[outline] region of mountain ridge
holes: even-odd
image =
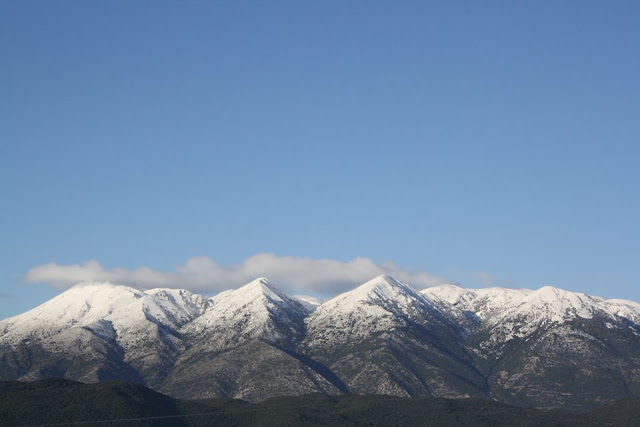
[[[139,382],[175,397],[238,397],[257,402],[269,397],[318,392],[326,394],[355,393],[391,394],[400,396],[491,397],[508,403],[540,407],[568,406],[590,406],[609,400],[640,395],[640,305],[632,301],[596,297],[547,286],[534,290],[501,288],[467,289],[454,285],[443,285],[419,291],[384,274],[317,305],[290,296],[263,276],[239,288],[208,298],[185,290],[162,288],[146,290],[108,283],[82,283],[29,311],[0,321],[0,379],[31,379],[61,377],[90,382],[116,378]],[[599,387],[591,379],[598,378],[605,383]]]

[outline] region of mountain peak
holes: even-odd
[[[290,342],[293,336],[302,334],[302,319],[308,314],[304,306],[298,300],[293,299],[264,277],[260,277],[237,289],[233,289],[222,292],[211,299],[211,304],[203,315],[186,326],[184,330],[187,334],[207,337],[207,344],[209,349],[221,349],[236,346],[242,343],[258,338],[272,342]]]
[[[248,283],[247,285],[259,285],[270,286],[271,284],[270,280],[267,277],[261,276]]]
[[[142,291],[132,286],[115,283],[108,281],[81,281],[72,286],[66,290],[63,294],[70,291],[75,293],[80,292],[90,291],[111,290],[109,291],[117,290],[134,293],[142,293]]]
[[[477,296],[473,290],[466,289],[454,284],[443,284],[436,286],[427,288],[420,291],[420,293],[430,301],[431,301],[435,298],[455,306],[467,304]]]
[[[351,291],[355,294],[368,294],[371,292],[381,291],[382,292],[393,290],[398,291],[415,291],[407,285],[388,275],[380,275],[359,286]]]
[[[381,275],[367,282],[350,292],[353,297],[370,300],[371,299],[395,300],[399,298],[403,300],[422,300],[423,296],[410,286],[397,280],[389,275]]]
[[[118,340],[124,331],[137,331],[142,336],[147,336],[160,326],[173,330],[190,321],[201,314],[205,304],[204,298],[183,290],[160,290],[144,291],[128,286],[96,281],[79,283],[48,301],[26,312],[3,321],[6,330],[3,339],[14,342],[36,334],[41,337],[49,337],[66,330],[87,328],[94,330],[108,324]],[[128,347],[130,342],[118,341],[123,347]]]
[[[382,274],[370,280],[369,282],[380,281],[378,282],[393,283],[399,283],[396,279],[391,276],[386,274]]]
[[[560,293],[564,293],[569,292],[549,285],[546,285],[541,287],[537,290],[535,292],[541,293],[549,295],[554,294],[552,295],[557,295]]]
[[[250,298],[250,299],[262,297],[278,302],[282,302],[290,298],[285,293],[275,285],[266,277],[260,277],[241,287],[236,290],[228,291],[230,294],[231,292],[244,298]],[[214,296],[214,300],[218,298]]]
[[[528,295],[522,303],[522,307],[533,307],[538,311],[542,309],[553,314],[554,317],[565,318],[565,314],[568,310],[575,316],[586,318],[590,318],[594,312],[600,309],[599,302],[595,299],[585,294],[576,292],[572,292],[549,286],[545,286]]]
[[[531,301],[539,301],[543,302],[558,301],[563,301],[570,304],[587,302],[594,302],[593,298],[585,294],[577,292],[573,292],[549,286],[544,286],[528,295],[527,299]]]
[[[353,344],[367,339],[371,337],[392,336],[405,328],[411,328],[415,325],[420,325],[420,330],[428,329],[449,328],[449,324],[428,300],[411,287],[387,275],[381,275],[320,305],[307,319],[308,343],[314,347],[331,347],[341,343]]]
[[[314,316],[321,317],[328,315],[332,316],[337,313],[345,313],[349,316],[356,312],[361,311],[367,315],[377,314],[383,316],[387,313],[405,310],[416,303],[425,307],[431,305],[426,299],[411,287],[387,275],[381,275],[367,282],[352,290],[339,295],[324,303],[314,312]]]

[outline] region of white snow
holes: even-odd
[[[612,314],[631,320],[633,323],[640,324],[640,304],[635,302],[626,300],[618,299],[610,299],[608,300],[604,300],[603,303]]]
[[[185,290],[175,289],[157,289],[145,291],[122,285],[92,282],[79,284],[35,308],[20,315],[0,321],[0,341],[14,344],[22,340],[35,338],[44,339],[69,329],[85,328],[94,332],[98,335],[117,338],[125,348],[135,340],[132,335],[140,335],[160,326],[175,329],[199,316],[204,310],[206,303],[204,298]]]
[[[322,300],[312,296],[304,295],[292,295],[293,299],[301,303],[308,313],[312,313],[314,311],[322,304]]]
[[[488,288],[474,290],[477,296],[472,302],[470,308],[480,319],[487,320],[506,309],[518,304],[524,300],[532,291],[525,289],[517,289],[498,287],[491,287]]]
[[[472,326],[490,331],[488,337],[480,346],[487,349],[517,337],[524,339],[539,328],[560,325],[577,318],[590,319],[597,315],[610,320],[606,322],[606,327],[614,329],[616,319],[625,318],[636,324],[640,321],[640,304],[623,300],[609,300],[580,293],[567,291],[546,285],[538,290],[516,289],[495,287],[482,289],[466,289],[451,285],[443,285],[422,290],[421,293],[441,311],[464,326],[468,324],[469,314],[475,315],[479,322]]]
[[[463,288],[453,284],[446,284],[428,288],[427,288],[419,292],[431,301],[432,299],[443,301],[454,306],[465,306],[477,297],[477,293],[472,290]]]
[[[295,333],[293,321],[294,316],[304,317],[307,313],[302,305],[289,297],[263,276],[238,289],[225,291],[212,298],[210,306],[203,315],[194,320],[182,329],[185,334],[193,335],[206,339],[209,346],[213,348],[223,348],[256,338],[261,338],[273,341],[285,339],[286,335],[276,323],[284,326],[287,333]]]
[[[307,319],[307,326],[309,333],[316,341],[313,345],[335,342],[357,341],[373,333],[393,331],[395,327],[404,325],[407,319],[415,318],[435,310],[426,299],[411,287],[388,276],[379,276],[352,290],[337,296],[323,303]]]
[[[72,339],[87,339],[86,334],[105,339],[114,339],[126,349],[134,347],[157,335],[160,327],[200,338],[214,348],[222,348],[256,338],[278,341],[301,333],[300,324],[305,319],[307,329],[319,342],[357,340],[376,333],[389,333],[411,321],[430,321],[443,316],[465,328],[484,328],[489,331],[488,343],[504,342],[516,337],[524,337],[541,327],[564,323],[576,318],[591,319],[598,315],[606,320],[605,327],[621,329],[621,321],[640,325],[640,304],[632,301],[596,297],[546,286],[536,290],[500,288],[468,289],[449,284],[429,288],[419,291],[388,276],[379,276],[350,291],[323,302],[303,294],[291,298],[265,278],[259,278],[239,289],[225,291],[208,300],[201,296],[182,289],[164,289],[140,290],[127,286],[108,283],[81,283],[28,312],[0,321],[0,344],[14,344],[27,340],[39,339],[59,346]]]

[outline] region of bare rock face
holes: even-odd
[[[290,297],[264,277],[209,299],[185,290],[171,289],[142,290],[108,283],[79,284],[29,312],[0,321],[0,380],[31,380],[56,376],[90,383],[115,378],[143,383],[154,389],[181,398],[233,397],[257,402],[273,396],[325,393],[383,394],[400,396],[489,397],[512,404],[540,407],[587,407],[611,400],[640,395],[640,305],[630,301],[604,299],[550,287],[535,290],[492,288],[475,290],[445,285],[418,291],[388,276],[381,276],[321,304],[310,297]]]

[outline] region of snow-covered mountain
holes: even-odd
[[[495,288],[472,290],[447,285],[423,290],[422,294],[441,310],[460,322],[467,331],[466,347],[474,354],[475,365],[484,373],[493,397],[509,403],[539,406],[583,406],[640,393],[640,348],[639,305],[630,301],[604,299],[547,286],[534,291],[517,289]]]
[[[214,351],[237,346],[247,341],[259,338],[271,342],[289,345],[303,334],[303,320],[309,313],[303,304],[287,295],[263,276],[238,289],[225,291],[209,300],[210,304],[204,314],[185,326],[181,331],[184,335],[192,337],[200,342],[204,341]]]
[[[107,283],[81,283],[28,312],[0,321],[0,345],[7,368],[16,365],[9,376],[1,367],[0,373],[1,377],[34,378],[53,375],[70,377],[89,381],[123,376],[129,379],[139,379],[141,372],[148,371],[148,384],[153,385],[159,381],[158,374],[166,370],[172,359],[187,348],[177,331],[181,326],[191,321],[202,314],[207,305],[205,298],[185,290],[175,289],[156,289],[145,291],[126,286]],[[75,357],[84,363],[72,363]]]
[[[607,307],[607,311],[611,314],[623,318],[625,318],[636,324],[640,324],[640,304],[632,301],[617,299],[602,300],[602,303]]]
[[[341,378],[353,392],[404,395],[433,395],[453,397],[486,396],[482,386],[483,379],[474,368],[462,342],[461,328],[449,321],[425,298],[413,288],[388,276],[379,276],[351,291],[342,294],[320,305],[306,320],[307,335],[302,344],[303,351],[326,365]]]
[[[442,285],[421,290],[421,294],[442,312],[456,318],[463,313],[468,317],[476,319],[476,326],[483,328],[513,328],[514,335],[521,337],[538,330],[541,326],[568,322],[577,318],[591,319],[595,316],[605,316],[614,320],[623,318],[635,323],[640,319],[640,304],[630,301],[615,299],[609,300],[580,293],[567,291],[549,286],[545,286],[537,290],[501,288],[497,287],[481,289],[467,289],[454,285]]]
[[[423,296],[411,287],[388,276],[379,276],[353,290],[337,296],[320,305],[307,319],[307,326],[308,334],[314,338],[310,340],[309,345],[321,345],[325,343],[356,343],[375,334],[393,333],[396,328],[406,326],[411,322],[427,322],[427,318],[436,316],[436,311]]]
[[[181,332],[193,345],[176,360],[171,374],[161,390],[172,395],[184,397],[212,397],[231,396],[251,400],[287,394],[293,389],[298,393],[339,393],[339,389],[311,364],[295,354],[295,346],[304,336],[304,319],[310,312],[301,302],[288,296],[266,278],[259,278],[236,290],[225,291],[210,300],[210,305],[203,315],[186,325]]]
[[[163,327],[173,331],[202,314],[206,305],[205,299],[186,290],[176,289],[157,289],[142,291],[131,287],[106,283],[80,283],[52,299],[29,311],[17,316],[0,321],[0,338],[3,342],[17,343],[24,340],[49,338],[67,329],[82,328],[115,339],[126,348],[134,344],[131,340],[133,332],[150,327]]]
[[[499,288],[465,289],[455,285],[443,285],[419,291],[388,276],[380,276],[350,291],[323,302],[304,296],[289,296],[264,277],[237,289],[225,291],[209,299],[185,290],[165,289],[142,290],[108,283],[81,283],[26,313],[0,321],[0,379],[31,379],[56,376],[91,382],[115,377],[145,383],[153,388],[180,397],[239,397],[251,400],[286,394],[351,392],[414,395],[493,397],[511,403],[538,406],[576,405],[583,406],[622,397],[640,395],[640,304],[630,301],[605,299],[546,286],[536,290]]]

